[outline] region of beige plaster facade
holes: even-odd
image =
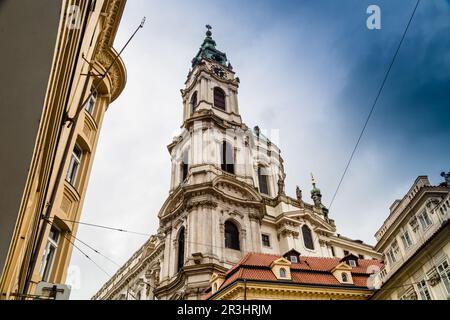
[[[450,187],[445,183],[433,187],[426,176],[419,176],[403,199],[397,200],[392,204],[390,214],[375,235],[378,241],[375,248],[383,254],[385,265],[379,273],[377,284],[381,287],[372,299],[395,300],[445,300],[450,298],[450,230],[449,226],[450,210]]]
[[[29,164],[27,178],[23,191],[19,211],[15,213],[16,219],[0,281],[1,299],[29,299],[35,292],[36,284],[43,280],[53,283],[64,283],[73,248],[72,243],[76,234],[98,140],[105,114],[110,104],[121,94],[126,82],[126,70],[123,62],[112,46],[125,4],[125,0],[107,0],[87,1],[66,0],[53,2],[51,6],[58,6],[60,16],[53,45],[53,57],[49,76],[46,80],[45,98],[42,105],[30,105],[29,108],[38,108],[41,112],[34,148]],[[99,82],[102,74],[112,65],[106,76]],[[21,10],[33,10],[32,6]],[[42,219],[47,215],[49,219]],[[43,236],[39,242],[41,232]]]

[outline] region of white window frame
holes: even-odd
[[[430,217],[427,211],[425,210],[424,210],[418,215],[418,219],[421,225],[423,231],[427,230],[433,223],[433,222]]]
[[[352,259],[349,259],[348,262],[349,266],[351,266],[353,268],[357,266],[356,261]]]
[[[43,281],[48,281],[52,271],[55,259],[57,254],[58,246],[61,235],[61,231],[56,227],[52,226],[50,232],[48,236],[48,240],[44,250],[43,256],[41,261],[41,265],[39,273]],[[56,235],[56,239],[51,237],[51,231],[54,230]],[[50,253],[51,257],[49,258]]]
[[[389,264],[393,265],[394,264],[397,262],[395,255],[394,250],[395,249],[391,248],[386,252],[386,256],[388,259]]]
[[[419,280],[416,285],[417,286],[417,290],[421,299],[422,300],[432,300],[432,296],[430,288],[428,286],[427,281],[424,277],[423,279]],[[428,298],[426,295],[427,295],[428,292],[429,299]]]
[[[409,297],[407,293],[403,293],[405,294],[402,294],[402,296],[400,296],[399,300],[409,300]]]
[[[66,176],[66,181],[70,183],[73,187],[74,186],[77,180],[78,173],[81,166],[81,162],[83,157],[83,152],[82,148],[75,144],[71,157],[69,164],[68,170]],[[79,157],[75,151],[77,149],[78,149],[80,154]]]
[[[438,266],[437,264],[437,270],[442,281],[444,288],[448,295],[450,295],[450,263],[448,259],[449,258],[445,258]],[[447,266],[445,267],[444,265],[446,264]]]
[[[85,110],[91,115],[93,115],[94,112],[97,99],[97,91],[93,89],[88,100],[85,105]]]
[[[413,244],[411,237],[408,231],[409,230],[405,230],[401,235],[400,237],[402,241],[403,246],[405,250],[411,247]],[[410,241],[405,241],[408,240]],[[406,234],[406,238],[405,236]]]
[[[415,290],[414,286],[412,286],[406,290],[400,297],[399,300],[417,300],[413,298],[418,296]]]
[[[290,255],[289,257],[289,261],[292,263],[298,263],[298,257],[294,255]]]

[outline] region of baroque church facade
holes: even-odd
[[[116,273],[91,299],[203,299],[212,275],[224,273],[235,265],[248,253],[282,255],[294,248],[301,256],[332,258],[342,258],[351,254],[362,259],[380,259],[381,255],[370,245],[339,235],[326,207],[321,202],[321,193],[314,180],[311,192],[311,203],[302,196],[302,192],[297,186],[296,197],[286,195],[284,184],[286,176],[280,149],[256,127],[250,129],[242,120],[239,112],[238,95],[239,80],[225,53],[218,50],[209,26],[206,36],[193,62],[184,87],[181,91],[183,103],[183,115],[182,132],[168,146],[172,163],[169,195],[158,214],[160,224],[157,234],[151,237]]]

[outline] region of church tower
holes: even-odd
[[[279,149],[256,128],[252,131],[243,123],[239,113],[238,98],[239,81],[225,53],[219,50],[212,36],[211,27],[207,26],[206,36],[198,52],[193,59],[184,88],[181,92],[183,103],[183,116],[182,131],[168,147],[172,162],[170,194],[159,213],[160,225],[160,237],[165,239],[164,258],[161,263],[160,282],[157,294],[160,298],[175,299],[177,293],[185,299],[198,298],[198,294],[209,285],[210,276],[215,272],[224,272],[241,259],[246,252],[261,251],[261,220],[265,214],[264,197],[271,198],[277,195],[280,181],[284,182],[284,174]]]
[[[212,279],[218,279],[250,252],[281,256],[295,251],[295,259],[311,256],[340,259],[352,254],[362,258],[380,257],[371,246],[339,235],[326,207],[322,203],[322,193],[312,178],[311,204],[302,199],[302,190],[297,186],[296,198],[289,197],[285,189],[284,163],[279,148],[257,126],[251,129],[242,121],[239,111],[238,95],[239,81],[225,53],[219,50],[212,36],[211,27],[207,26],[206,36],[198,52],[193,59],[184,87],[181,91],[182,103],[182,118],[181,131],[168,146],[171,159],[171,180],[169,194],[158,214],[160,224],[157,235],[151,237],[103,287],[93,298],[98,299],[125,299],[130,296],[142,299],[203,299]]]

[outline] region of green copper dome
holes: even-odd
[[[316,183],[313,175],[311,172],[312,187],[313,186],[312,190],[311,191],[311,195],[317,194],[320,195],[321,193],[320,189],[316,187]]]
[[[228,67],[226,54],[216,49],[216,42],[212,38],[211,28],[208,24],[207,27],[208,31],[206,33],[206,37],[197,54],[192,61],[192,67],[195,67],[203,58],[215,61],[221,64],[226,67]]]
[[[317,194],[321,194],[321,192],[319,188],[313,188],[311,191],[311,195]]]

